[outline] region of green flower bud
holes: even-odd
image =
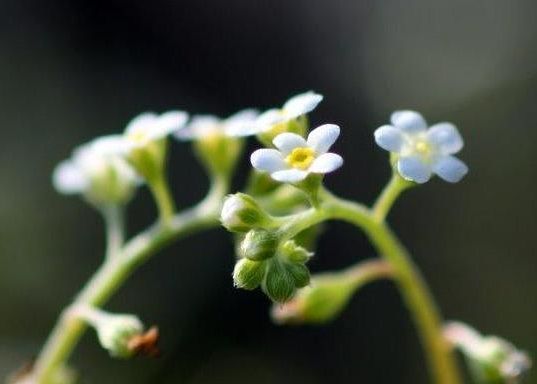
[[[283,303],[290,300],[295,292],[296,288],[295,280],[293,276],[281,261],[275,258],[267,261],[268,265],[265,280],[262,285],[263,292],[273,300],[278,303]]]
[[[340,278],[333,275],[324,275],[312,279],[310,286],[300,290],[293,300],[281,306],[274,306],[272,312],[273,320],[279,323],[309,323],[318,324],[325,323],[338,316],[345,307],[355,291],[355,283],[350,279]]]
[[[258,287],[264,279],[266,267],[266,262],[262,261],[255,261],[244,258],[239,260],[236,264],[233,272],[233,276],[234,284],[236,287],[248,290],[252,290]]]
[[[458,322],[451,322],[446,325],[444,329],[444,334],[447,340],[456,347],[459,348],[466,358],[472,374],[477,382],[496,383],[507,383],[512,384],[519,383],[522,378],[531,366],[531,361],[527,354],[519,350],[509,342],[501,338],[494,336],[483,336],[474,329],[464,323]]]
[[[285,263],[285,267],[290,274],[293,278],[294,282],[296,288],[302,288],[306,286],[310,283],[310,273],[308,268],[304,264],[296,263]]]
[[[247,232],[254,228],[261,228],[269,226],[271,223],[271,218],[259,205],[254,198],[246,194],[241,193],[237,193],[227,197],[224,202],[221,214],[221,221],[223,226],[230,231],[240,233]]]
[[[85,321],[95,329],[97,333],[98,339],[102,347],[109,351],[112,357],[124,359],[132,357],[137,351],[130,347],[130,342],[133,338],[138,337],[143,334],[144,328],[143,324],[135,315],[125,314],[112,314],[90,306],[80,306],[74,309],[72,313]]]
[[[284,258],[293,263],[304,263],[308,261],[313,255],[313,253],[308,251],[304,248],[298,245],[292,240],[288,240],[282,245],[281,249],[281,253]]]
[[[255,260],[258,261],[268,259],[274,257],[279,244],[279,237],[273,232],[262,229],[253,229],[248,232],[242,241],[240,247],[240,255],[251,260]]]

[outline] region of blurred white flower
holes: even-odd
[[[192,117],[190,123],[175,132],[174,136],[183,141],[196,140],[205,138],[209,138],[214,135],[237,136],[237,132],[241,132],[252,129],[255,125],[256,118],[258,117],[258,112],[253,109],[245,109],[234,114],[224,119],[211,115],[199,115]]]
[[[374,134],[376,143],[385,150],[398,154],[397,163],[397,170],[403,178],[418,183],[426,183],[434,173],[446,181],[453,183],[460,181],[468,171],[466,164],[452,155],[460,151],[463,147],[463,140],[454,124],[445,122],[439,123],[428,128],[427,124],[422,115],[414,111],[405,110],[394,112],[391,117],[391,125],[385,125],[378,128]]]
[[[106,146],[113,139],[109,136],[97,139],[74,150],[71,158],[60,163],[53,172],[53,185],[58,192],[69,195],[74,194],[82,194],[92,201],[99,203],[114,203],[125,202],[130,199],[136,186],[140,184],[140,180],[130,165],[121,157],[109,151]]]
[[[186,123],[188,119],[188,113],[181,111],[169,111],[159,115],[154,113],[147,112],[139,115],[130,121],[125,130],[123,137],[124,137],[127,149],[134,149],[144,147],[152,142],[157,141],[166,137],[170,134],[174,133],[181,129]]]
[[[340,167],[343,163],[342,157],[336,154],[327,152],[336,140],[340,133],[340,129],[337,125],[329,124],[325,124],[311,131],[306,141],[303,137],[296,134],[286,132],[279,135],[274,138],[273,143],[277,149],[260,149],[255,151],[251,156],[251,162],[253,167],[261,171],[269,172],[274,180],[282,182],[294,183],[304,180],[310,173],[321,174],[331,172]]]
[[[276,125],[285,123],[308,113],[315,109],[318,104],[323,100],[323,96],[312,91],[309,91],[304,93],[294,96],[285,103],[282,108],[268,110],[260,115],[257,119],[254,125],[247,125],[233,129],[231,133],[235,136],[245,136],[254,135],[269,131]]]

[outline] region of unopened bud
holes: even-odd
[[[255,261],[245,258],[241,258],[236,264],[233,272],[233,276],[234,284],[236,287],[248,290],[252,290],[258,287],[264,279],[266,267],[266,263],[263,261]]]
[[[255,230],[250,230],[242,241],[240,247],[240,255],[251,260],[257,260],[255,261],[265,260],[274,257],[279,243],[279,238],[275,233],[267,230],[259,229],[253,229]]]
[[[268,265],[267,267],[266,278],[262,286],[262,288],[266,295],[274,301],[278,303],[283,303],[290,300],[295,292],[296,288],[294,277],[286,267],[278,259],[272,259],[267,261]]]
[[[444,334],[447,340],[464,354],[468,362],[471,372],[477,381],[482,382],[493,382],[513,384],[519,383],[523,376],[531,367],[531,361],[527,354],[519,350],[513,345],[504,339],[494,336],[483,336],[474,329],[464,323],[458,322],[449,322],[444,329]]]
[[[314,254],[303,247],[299,246],[292,240],[288,240],[282,245],[281,250],[282,256],[291,262],[296,263],[304,263],[308,261]]]
[[[221,214],[221,221],[223,226],[230,231],[242,233],[247,232],[254,228],[262,228],[269,225],[271,220],[270,216],[263,210],[253,197],[242,193],[236,193],[227,197],[224,202]]]

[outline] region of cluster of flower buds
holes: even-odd
[[[513,345],[507,341],[497,336],[484,336],[466,324],[459,322],[451,322],[446,325],[444,329],[444,335],[449,343],[460,350],[466,358],[471,372],[477,382],[490,383],[513,384],[520,383],[522,378],[531,367],[531,361],[527,354],[519,350]]]
[[[305,264],[312,255],[304,248],[297,245],[292,239],[280,244],[279,238],[272,232],[265,230],[250,230],[242,241],[240,247],[240,259],[236,264],[233,274],[235,286],[248,290],[252,290],[260,286],[264,293],[275,302],[280,303],[286,302],[292,298],[298,288],[302,288],[308,285],[310,280],[310,273]]]

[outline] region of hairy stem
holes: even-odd
[[[123,284],[134,271],[150,257],[168,244],[184,236],[220,225],[218,220],[222,200],[227,192],[228,186],[227,180],[220,179],[215,182],[206,198],[197,206],[174,216],[166,223],[160,222],[152,227],[136,236],[128,242],[112,257],[108,257],[92,277],[58,321],[36,361],[34,371],[34,380],[36,384],[50,384],[56,370],[64,364],[71,354],[87,327],[82,321],[67,315],[68,309],[80,305],[89,305],[100,308]]]

